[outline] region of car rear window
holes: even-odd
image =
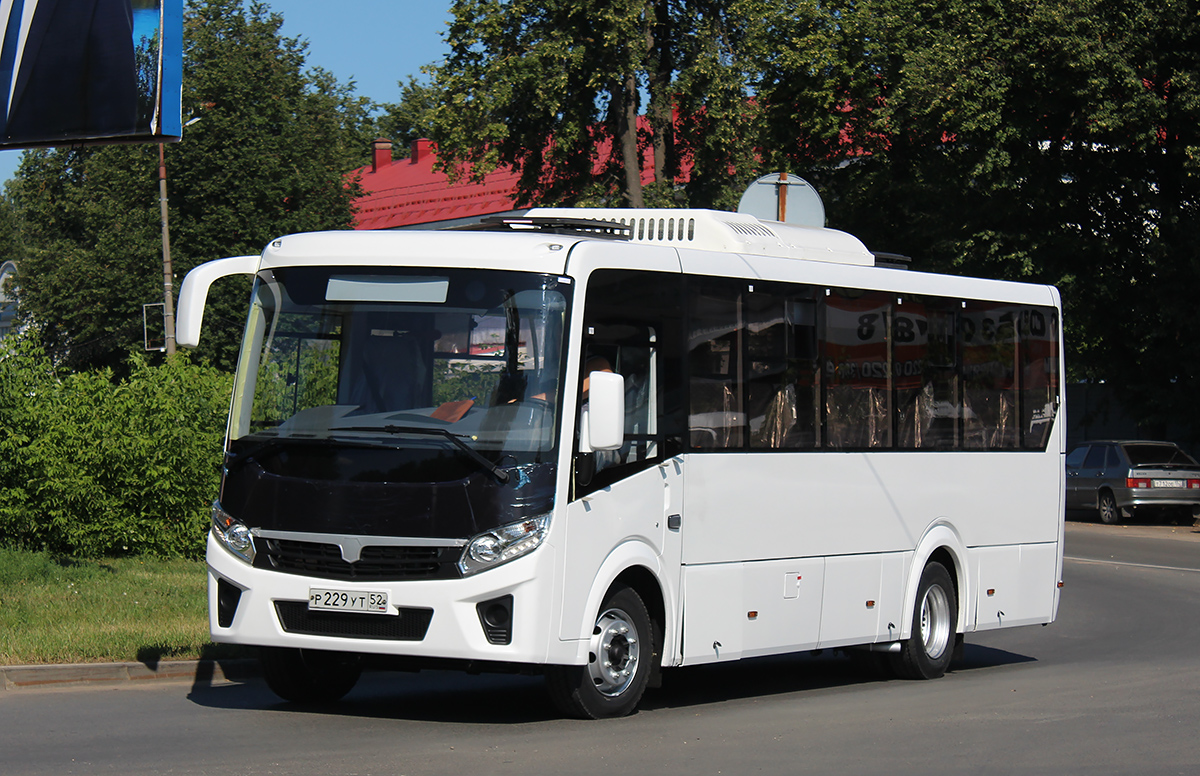
[[[1196,466],[1196,461],[1179,448],[1172,445],[1127,444],[1122,447],[1133,466],[1159,465],[1166,464]]]

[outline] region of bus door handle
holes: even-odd
[[[681,528],[682,518],[680,514],[672,514],[674,515],[669,515],[667,519],[668,529],[673,530],[678,530]]]

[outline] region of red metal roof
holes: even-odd
[[[364,195],[356,201],[355,229],[386,229],[467,219],[525,210],[516,206],[515,192],[518,175],[508,166],[499,167],[478,184],[465,177],[453,185],[444,173],[433,171],[437,149],[432,141],[425,139],[415,141],[409,159],[391,160],[390,143],[382,139],[376,141],[373,164],[352,171],[348,177],[360,176]],[[654,181],[652,148],[644,148],[642,184]],[[597,172],[610,151],[612,142],[605,140],[598,145]],[[685,164],[684,180],[691,164]]]
[[[414,142],[411,158],[392,161],[390,157],[390,143],[384,152],[376,151],[376,163],[352,171],[349,176],[361,175],[361,186],[366,193],[356,201],[355,229],[385,229],[470,218],[508,212],[516,209],[514,197],[517,175],[509,168],[498,168],[480,184],[463,179],[452,185],[445,173],[433,171],[435,156],[433,143],[427,139]]]

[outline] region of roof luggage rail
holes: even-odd
[[[480,223],[450,228],[459,231],[492,231],[535,232],[564,235],[574,235],[627,241],[633,238],[633,228],[631,224],[623,224],[615,221],[580,218],[550,217],[513,217],[493,216],[481,219]]]

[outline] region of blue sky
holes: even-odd
[[[342,82],[354,79],[359,94],[378,102],[396,102],[400,96],[399,82],[418,74],[421,66],[440,59],[447,49],[442,35],[449,17],[450,0],[280,0],[266,0],[271,9],[284,17],[283,35],[306,39],[309,43],[307,64],[326,68]],[[0,151],[0,181],[10,178],[17,166],[22,151]]]

